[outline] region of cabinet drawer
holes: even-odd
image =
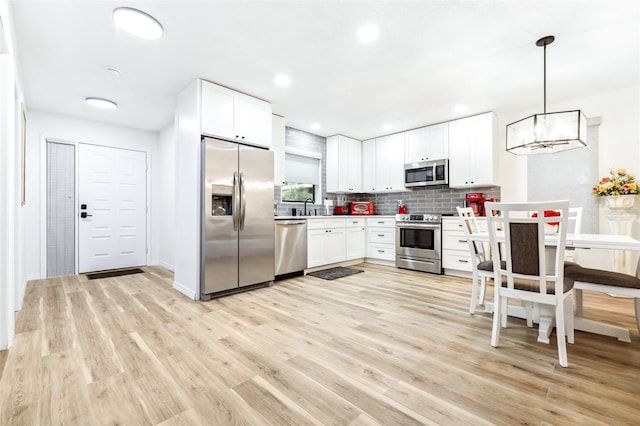
[[[361,227],[365,226],[365,222],[364,218],[348,218],[350,219],[345,219],[346,223],[346,227],[350,228],[353,227]]]
[[[369,228],[368,231],[367,238],[368,243],[377,243],[388,244],[392,245],[395,250],[395,228],[379,228]]]
[[[373,227],[394,228],[395,226],[395,219],[393,218],[367,218],[366,223],[368,227]]]
[[[461,221],[458,217],[452,218],[448,218],[448,217],[442,219],[442,227],[443,231],[452,231],[459,230],[463,233],[463,225]]]
[[[445,250],[443,253],[442,266],[443,268],[459,270],[468,271],[472,271],[472,267],[470,255],[467,251],[449,251]]]
[[[395,259],[395,247],[387,244],[377,244],[373,243],[367,245],[367,257],[372,258],[394,261]]]
[[[316,229],[343,228],[345,227],[345,218],[337,218],[317,219],[313,219],[307,219],[307,230]]]
[[[443,240],[442,245],[443,249],[458,250],[464,251],[468,251],[468,246],[467,239],[462,231],[449,231],[444,233],[443,234]]]
[[[457,217],[447,217],[442,219],[442,227],[443,231],[452,231],[459,230],[463,233],[463,225],[461,220]],[[477,217],[476,220],[478,227],[481,232],[487,232],[487,222],[485,217]]]

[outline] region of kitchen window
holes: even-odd
[[[282,187],[282,202],[303,202],[309,199],[313,200],[312,204],[315,204],[315,185],[311,184],[285,182],[285,183]]]
[[[322,155],[317,153],[304,151],[291,148],[285,148],[285,182],[281,189],[281,202],[304,202],[310,198],[315,205],[315,200],[321,199],[320,193],[321,173],[321,161]]]

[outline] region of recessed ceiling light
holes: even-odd
[[[275,84],[281,87],[285,87],[290,85],[291,81],[290,77],[287,75],[283,74],[279,74],[277,75],[276,75],[274,80]]]
[[[461,104],[454,106],[454,112],[459,113],[465,112],[467,109],[468,108],[467,105]]]
[[[320,124],[316,123],[314,123],[310,125],[311,130],[319,130],[321,128]]]
[[[393,129],[393,125],[389,124],[387,124],[383,126],[383,130],[386,131],[391,131]]]
[[[111,100],[100,98],[90,97],[85,98],[86,103],[92,106],[105,109],[115,109],[117,108],[117,104]]]
[[[357,35],[360,41],[364,43],[368,43],[372,42],[378,38],[379,32],[378,27],[372,24],[366,24],[359,28]]]
[[[148,40],[155,40],[160,39],[163,35],[163,27],[155,18],[148,14],[137,9],[126,7],[120,7],[113,10],[113,18],[117,26],[131,35]]]

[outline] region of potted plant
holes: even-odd
[[[610,170],[610,176],[603,177],[598,184],[593,187],[592,194],[597,197],[603,197],[609,209],[616,210],[626,210],[633,207],[638,190],[634,176],[627,173],[626,169]]]

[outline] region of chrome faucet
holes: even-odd
[[[312,202],[313,204],[313,200],[311,199],[306,199],[304,202],[304,216],[307,216],[307,202]]]

